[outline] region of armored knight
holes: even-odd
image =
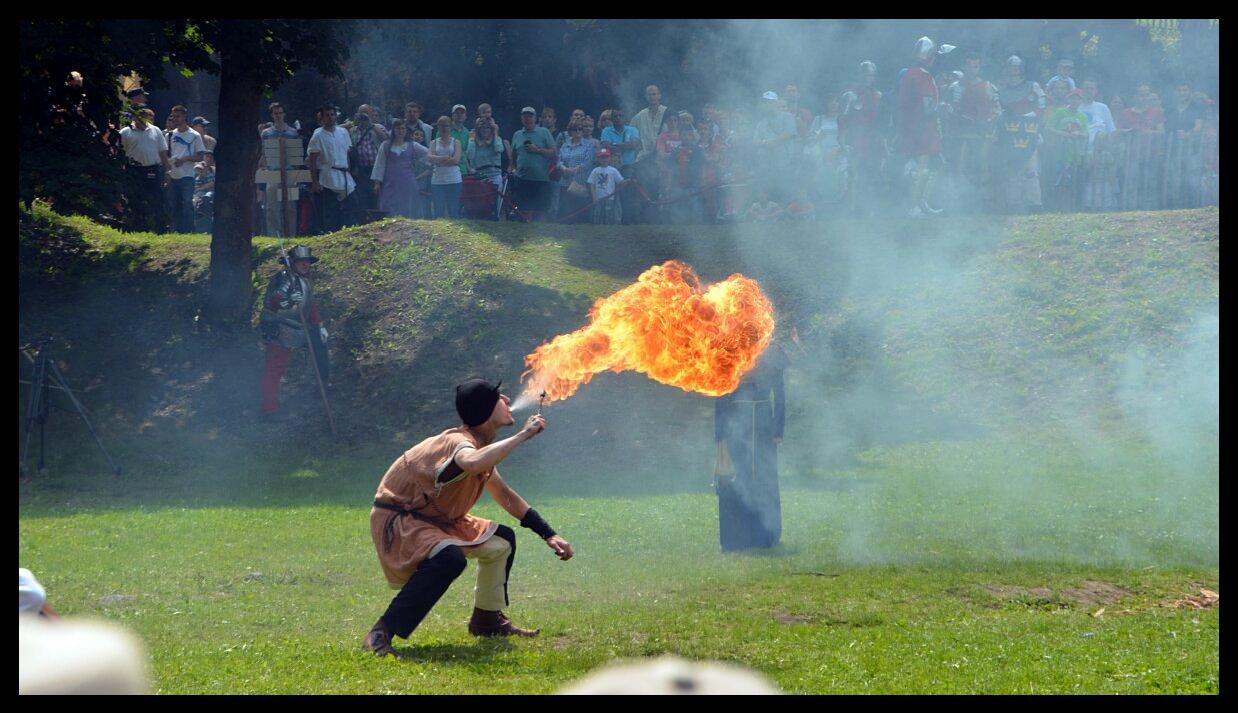
[[[309,347],[323,383],[327,382],[329,375],[329,363],[325,344],[327,336],[308,278],[313,264],[319,260],[307,246],[296,246],[288,254],[286,268],[272,277],[264,297],[261,318],[261,331],[266,344],[265,368],[262,383],[262,413],[265,419],[278,419],[280,383],[293,349]]]

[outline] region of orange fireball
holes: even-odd
[[[772,305],[755,281],[736,273],[704,290],[691,267],[674,259],[644,272],[635,283],[595,303],[589,313],[590,324],[572,333],[561,335],[542,345],[524,359],[528,368],[520,380],[529,379],[524,393],[535,396],[544,390],[547,402],[566,399],[599,372],[636,370],[659,382],[709,396],[721,396],[734,390],[771,341],[775,325]]]

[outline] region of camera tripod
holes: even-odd
[[[45,427],[51,406],[50,389],[59,389],[66,394],[77,412],[87,426],[96,443],[103,453],[116,476],[121,475],[121,468],[115,464],[104,447],[85,410],[65,381],[49,352],[50,336],[35,341],[20,350],[22,354],[34,367],[25,420],[25,434],[20,463],[20,474],[24,477],[27,473],[32,434],[37,423],[39,434],[39,450],[38,471],[45,470]]]

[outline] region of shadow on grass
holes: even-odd
[[[473,644],[450,644],[444,643],[404,646],[393,646],[397,658],[404,661],[417,662],[432,662],[440,664],[459,665],[467,666],[479,663],[489,663],[495,654],[513,650],[518,647],[506,638],[495,638],[477,639]]]

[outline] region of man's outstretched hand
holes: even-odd
[[[548,546],[552,548],[560,559],[564,561],[571,559],[574,553],[571,544],[558,535],[553,535],[545,540]]]
[[[530,439],[540,433],[545,429],[545,418],[540,414],[532,414],[527,420],[523,430],[527,434]]]

